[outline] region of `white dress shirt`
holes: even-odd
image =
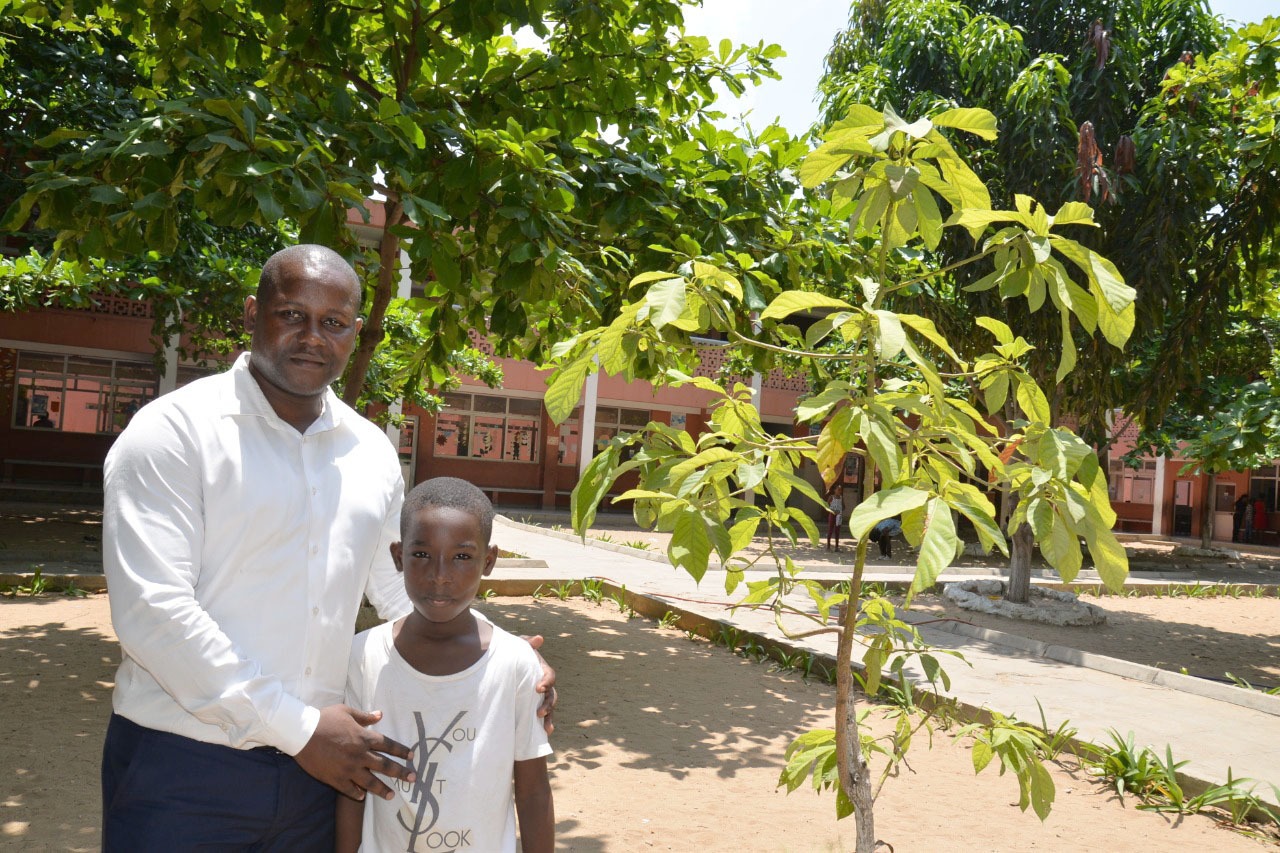
[[[364,593],[384,618],[395,619],[412,609],[388,549],[398,539],[403,487],[397,455],[384,433],[327,391],[321,416],[302,434],[275,414],[248,368],[248,355],[243,353],[229,372],[194,382],[143,406],[114,444],[104,464],[104,563],[114,627],[124,650],[113,699],[114,711],[143,726],[240,749],[269,744],[293,756],[305,746],[317,726],[320,707],[341,702],[356,615]]]

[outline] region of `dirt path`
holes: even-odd
[[[852,822],[834,822],[832,798],[804,788],[789,797],[774,787],[787,742],[803,728],[831,725],[832,689],[745,659],[641,619],[628,621],[610,604],[509,599],[483,605],[495,620],[520,633],[543,633],[558,669],[562,696],[553,773],[560,849],[579,851],[831,851],[851,849]],[[96,850],[99,812],[97,772],[101,738],[110,709],[109,688],[118,654],[104,596],[0,599],[0,694],[5,698],[0,727],[0,850]],[[922,736],[911,756],[911,770],[888,782],[877,806],[878,834],[900,851],[1108,851],[1140,846],[1144,851],[1261,850],[1259,843],[1217,828],[1203,816],[1172,821],[1118,802],[1078,772],[1054,771],[1058,800],[1046,824],[1018,811],[1016,782],[990,769],[975,778],[968,749],[940,733],[929,750]]]

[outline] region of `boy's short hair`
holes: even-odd
[[[423,482],[414,487],[405,498],[400,519],[400,531],[402,539],[406,536],[411,520],[419,511],[428,507],[443,507],[455,509],[471,514],[478,520],[486,547],[491,539],[494,510],[489,498],[476,486],[463,479],[451,477],[436,477]]]

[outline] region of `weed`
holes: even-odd
[[[496,596],[496,590],[489,588],[478,591],[476,598],[482,601],[488,601]]]
[[[737,650],[741,635],[738,629],[728,625],[722,625],[719,630],[716,639],[717,642],[732,650]]]
[[[544,585],[540,585],[532,592],[532,598],[535,600],[541,600],[547,593],[547,589]]]
[[[20,594],[33,597],[42,595],[49,591],[47,579],[43,576],[41,567],[36,566],[29,583],[12,585],[6,588],[3,593],[7,597],[15,597]]]
[[[1249,681],[1238,677],[1230,672],[1226,672],[1225,675],[1234,685],[1246,689],[1261,692],[1267,695],[1280,695],[1280,685],[1270,688],[1266,688],[1252,685]]]
[[[572,597],[575,585],[573,581],[565,581],[552,587],[551,591],[559,600],[564,601]]]
[[[1087,763],[1091,765],[1099,776],[1109,781],[1120,797],[1129,792],[1145,800],[1163,778],[1164,768],[1158,756],[1149,748],[1136,749],[1132,730],[1125,739],[1114,729],[1109,729],[1107,734],[1111,738],[1113,747],[1092,747],[1093,755],[1086,758]]]
[[[658,627],[664,629],[674,629],[681,618],[680,615],[672,611],[667,611],[659,620]]]
[[[699,639],[701,635],[695,630],[691,629],[685,629],[684,632],[686,639],[690,641],[695,641]]]
[[[621,543],[625,546],[636,550],[647,551],[653,548],[652,544],[644,540],[631,540]]]
[[[1043,708],[1038,699],[1036,701],[1041,719],[1040,727],[1046,736],[1042,743],[1041,754],[1046,761],[1056,761],[1061,753],[1068,747],[1078,734],[1078,729],[1071,726],[1069,720],[1065,720],[1054,730],[1050,732],[1046,716]]]
[[[610,596],[610,600],[613,601],[621,613],[626,614],[627,611],[631,609],[627,603],[626,588],[624,584],[619,591]]]
[[[601,533],[593,537],[598,541],[609,544],[614,544],[615,542],[612,536],[608,533]]]
[[[602,601],[604,596],[604,580],[598,579],[584,579],[579,582],[582,589],[582,596],[592,603],[599,605]]]
[[[87,590],[79,588],[74,581],[70,581],[66,587],[62,590],[62,594],[69,597],[78,598],[88,597],[91,593]]]

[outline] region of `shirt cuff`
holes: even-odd
[[[291,756],[296,756],[307,744],[318,727],[320,713],[319,709],[305,704],[291,696],[287,696],[268,723],[269,738],[272,745]]]

